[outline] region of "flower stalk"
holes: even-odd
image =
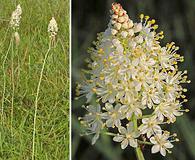
[[[137,160],[145,160],[145,159],[142,152],[140,145],[138,144],[139,145],[135,148],[136,156],[137,156]],[[134,129],[137,130],[138,130],[137,121],[137,119],[135,115],[133,115],[132,120],[133,118]]]
[[[35,102],[35,109],[34,114],[33,129],[33,137],[32,152],[32,160],[36,159],[35,158],[35,144],[36,128],[37,113],[38,107],[38,101],[40,90],[41,83],[42,81],[43,73],[45,66],[48,55],[51,49],[51,44],[50,42],[48,50],[45,55],[42,66],[40,74],[39,82],[38,82],[36,95]]]
[[[36,159],[35,158],[35,147],[36,131],[36,123],[37,117],[38,105],[38,101],[40,90],[42,80],[43,76],[43,74],[45,67],[47,59],[51,49],[52,49],[54,43],[55,43],[57,32],[58,31],[57,24],[54,18],[53,17],[48,26],[48,29],[49,27],[48,31],[50,35],[49,37],[50,39],[49,43],[49,47],[44,57],[44,58],[40,74],[39,82],[38,82],[36,94],[35,101],[34,119],[33,124],[33,134],[32,151],[32,160]]]

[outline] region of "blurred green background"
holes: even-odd
[[[162,159],[171,160],[195,160],[195,81],[195,70],[194,72],[195,59],[195,0],[122,0],[116,1],[122,4],[123,8],[127,11],[131,19],[137,21],[140,13],[143,13],[155,19],[159,25],[159,30],[163,30],[165,34],[165,38],[163,39],[162,44],[173,41],[180,47],[180,52],[185,58],[184,63],[180,64],[180,69],[187,69],[189,73],[189,78],[193,82],[187,86],[188,90],[187,96],[189,100],[186,105],[191,111],[187,114],[178,118],[176,123],[171,126],[172,132],[177,132],[180,142],[176,143],[173,149],[173,153],[164,158],[159,154],[151,154],[150,147],[146,146],[143,150],[146,160],[158,160]],[[91,46],[92,41],[96,40],[96,34],[105,30],[109,21],[109,11],[114,0],[73,0],[72,7],[72,83],[72,101],[73,99],[72,108],[72,154],[73,160],[86,160],[90,159],[97,160],[135,160],[135,154],[132,148],[128,147],[124,152],[120,149],[120,145],[112,142],[109,136],[102,136],[94,146],[91,146],[90,142],[90,137],[80,137],[80,126],[76,117],[83,115],[85,111],[80,106],[85,103],[85,99],[74,100],[75,94],[75,84],[80,81],[80,69],[86,67],[85,64],[84,59],[90,55],[86,52],[87,48]]]

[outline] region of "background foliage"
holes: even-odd
[[[34,115],[35,97],[43,60],[48,48],[49,38],[47,31],[48,24],[52,16],[54,16],[58,24],[59,29],[56,48],[52,49],[47,59],[39,94],[36,130],[35,153],[35,160],[68,160],[69,150],[69,76],[69,66],[68,62],[69,52],[69,0],[1,0],[0,3],[0,83],[0,111],[2,116],[2,108],[4,79],[3,70],[5,71],[6,84],[3,115],[0,122],[0,160],[26,160],[31,159],[32,149],[33,119]],[[8,54],[5,64],[4,70],[2,64],[8,49],[9,44],[12,34],[11,28],[8,28],[11,15],[13,11],[18,3],[20,3],[23,11],[19,32],[21,40],[17,50],[15,44]],[[11,127],[11,106],[12,96],[14,101],[13,112],[13,124]],[[12,60],[13,57],[13,75],[11,77]],[[13,95],[13,85],[15,90]]]
[[[195,0],[122,0],[118,0],[122,5],[124,9],[126,9],[131,19],[138,20],[138,15],[141,13],[148,15],[156,20],[159,25],[159,30],[163,30],[165,34],[165,38],[163,39],[162,44],[173,41],[180,47],[180,52],[185,58],[184,63],[180,64],[180,69],[187,69],[188,71],[189,78],[193,82],[187,86],[188,90],[187,96],[189,100],[186,105],[191,111],[183,116],[178,118],[176,124],[171,125],[171,130],[178,133],[178,135],[180,142],[176,143],[172,154],[168,154],[168,156],[164,158],[158,154],[151,154],[150,147],[145,146],[143,150],[146,160],[158,160],[162,159],[171,160],[191,160],[195,159],[195,113],[195,73],[194,69],[195,65],[195,34],[194,30],[195,26]],[[109,21],[109,11],[114,0],[73,0],[72,12],[73,10],[72,38],[72,97],[73,101],[72,106],[72,127],[73,131],[72,138],[72,154],[73,160],[84,160],[88,159],[99,160],[120,160],[135,159],[135,155],[133,149],[129,147],[123,153],[119,146],[121,145],[113,143],[109,136],[101,136],[101,139],[93,146],[91,146],[89,137],[80,137],[80,126],[78,122],[77,117],[82,115],[84,112],[81,106],[85,101],[86,99],[74,100],[75,94],[75,84],[80,81],[80,69],[85,67],[84,59],[89,56],[86,50],[92,43],[92,41],[96,40],[96,34],[105,30]]]

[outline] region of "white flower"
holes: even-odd
[[[160,123],[156,116],[153,116],[149,118],[143,118],[142,120],[142,124],[139,128],[140,132],[143,134],[147,134],[147,136],[149,139],[152,135],[157,134],[161,134],[162,132],[161,127],[159,125]]]
[[[141,36],[136,36],[135,39],[135,41],[139,44],[143,42],[143,37]]]
[[[141,31],[142,29],[142,24],[140,23],[135,23],[134,26],[134,32],[136,33]]]
[[[164,102],[159,104],[155,109],[155,113],[160,121],[163,121],[165,116],[168,120],[166,121],[173,123],[176,121],[176,116],[180,116],[184,114],[182,113],[184,112],[180,111],[181,105],[178,101],[176,102]]]
[[[184,94],[187,90],[181,84],[191,82],[187,80],[187,72],[179,71],[177,64],[185,59],[177,53],[179,48],[173,42],[169,43],[165,46],[161,45],[160,41],[164,36],[162,31],[160,32],[157,31],[158,25],[155,24],[155,20],[148,16],[140,15],[140,22],[134,23],[129,17],[121,5],[117,3],[113,3],[111,12],[110,21],[106,30],[98,35],[97,40],[94,44],[95,46],[89,49],[90,57],[88,61],[88,69],[84,71],[84,81],[78,88],[78,93],[80,90],[80,96],[86,96],[86,103],[90,103],[92,99],[100,104],[100,107],[103,113],[100,114],[102,128],[111,132],[110,135],[116,135],[113,140],[121,143],[122,150],[129,145],[133,147],[137,147],[137,137],[140,141],[144,137],[150,138],[154,145],[151,152],[156,152],[160,151],[162,155],[166,155],[167,148],[173,147],[169,143],[169,136],[166,135],[166,127],[161,128],[163,124],[175,123],[177,117],[188,111],[183,109],[183,103],[187,101]],[[99,137],[99,132],[96,132],[94,137],[93,142]],[[132,127],[132,122],[137,123],[133,131]],[[123,128],[127,124],[127,128]]]
[[[18,5],[17,6],[15,11],[13,11],[10,22],[10,26],[15,30],[19,29],[20,22],[22,11],[20,4]]]
[[[58,26],[56,21],[54,17],[53,16],[49,23],[48,28],[48,32],[50,33],[50,37],[54,38],[57,34],[58,30]]]
[[[147,105],[147,107],[151,109],[154,104],[159,104],[161,100],[160,101],[160,96],[158,92],[154,86],[152,85],[145,88],[147,89],[142,93],[142,103],[143,105]]]
[[[122,105],[118,104],[114,107],[112,107],[114,106],[108,103],[106,103],[105,106],[105,111],[107,112],[103,113],[102,117],[103,116],[105,120],[106,118],[106,123],[107,127],[113,127],[114,129],[114,126],[119,127],[121,126],[121,119],[124,119],[124,116],[123,115],[119,110],[121,106]]]
[[[84,107],[89,113],[90,114],[86,114],[85,117],[81,118],[80,120],[87,125],[88,125],[89,128],[88,129],[93,132],[96,133],[100,131],[103,125],[102,118],[102,114],[100,105],[99,104],[96,106],[91,105]]]
[[[127,128],[123,127],[120,127],[119,129],[119,133],[121,134],[116,135],[113,139],[113,141],[117,142],[121,142],[121,148],[124,149],[129,145],[133,147],[137,147],[138,145],[137,139],[135,138],[139,137],[139,133],[133,130],[133,123],[129,123],[128,125],[127,123]]]
[[[170,152],[172,152],[168,150],[171,148],[173,148],[173,146],[169,140],[169,133],[166,132],[162,134],[157,134],[154,136],[150,138],[150,142],[155,145],[153,145],[151,150],[153,154],[154,153],[160,152],[162,154],[160,155],[166,156],[166,151]]]
[[[115,47],[117,47],[120,43],[121,42],[117,39],[113,39],[112,42]]]
[[[131,119],[133,115],[134,114],[137,118],[138,116],[138,118],[142,116],[142,111],[144,107],[140,102],[134,101],[133,103],[132,101],[130,105],[125,105],[121,106],[120,111],[125,114],[127,119]]]

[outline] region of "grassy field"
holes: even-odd
[[[0,9],[0,84],[0,160],[26,160],[30,159],[43,160],[67,160],[69,152],[69,69],[68,65],[69,57],[69,4],[68,0],[15,0],[1,0]],[[35,103],[37,88],[44,57],[48,49],[49,37],[47,30],[48,23],[52,16],[54,16],[58,24],[59,29],[56,47],[51,49],[46,60],[46,64],[43,73],[38,99],[36,119],[36,124],[34,129]],[[12,12],[19,2],[23,11],[19,32],[20,36],[20,44],[16,46],[12,37],[13,31],[9,27],[9,23]],[[34,155],[33,152],[33,132],[35,133],[34,146]]]

